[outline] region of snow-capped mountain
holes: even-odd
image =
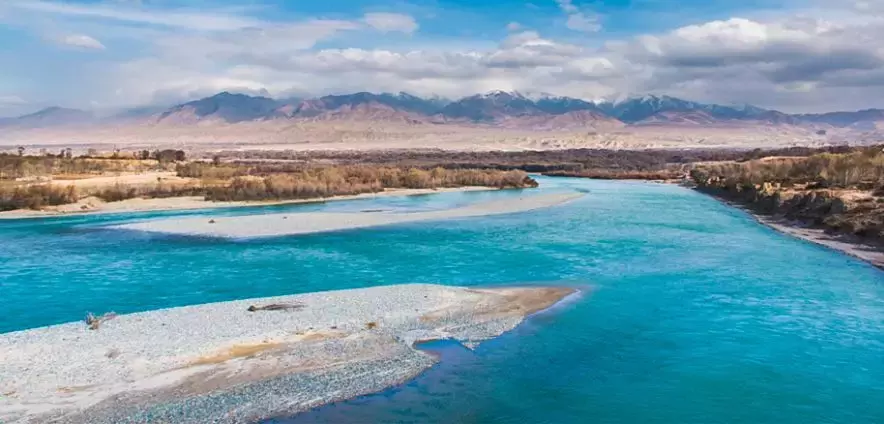
[[[530,116],[542,113],[537,107],[534,101],[517,92],[493,91],[488,93],[475,95],[463,98],[447,105],[440,110],[441,115],[449,119],[462,119],[480,122],[488,122],[507,117],[524,116]]]
[[[135,108],[101,120],[96,120],[90,112],[55,107],[15,118],[0,119],[0,127],[36,128],[106,123],[110,122],[121,123],[142,122],[173,125],[202,124],[234,124],[242,122],[272,120],[336,120],[404,122],[410,124],[433,123],[441,124],[452,123],[545,129],[566,128],[612,128],[626,125],[692,125],[697,126],[736,125],[789,125],[796,126],[873,127],[884,120],[884,110],[874,109],[855,112],[837,112],[822,114],[792,115],[748,105],[729,106],[696,102],[663,95],[632,96],[614,101],[595,102],[547,93],[525,93],[497,90],[452,101],[438,97],[421,97],[406,93],[379,93],[362,92],[305,99],[279,99],[226,92],[163,109],[153,107]]]

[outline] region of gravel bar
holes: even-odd
[[[327,403],[375,392],[408,380],[434,364],[436,358],[413,347],[420,340],[455,339],[470,347],[515,328],[527,315],[554,305],[576,290],[562,287],[520,287],[481,289],[421,284],[408,284],[206,304],[116,316],[91,329],[83,321],[0,335],[0,423],[141,423],[164,422],[187,423],[245,423],[296,413]]]
[[[485,216],[514,213],[555,206],[582,197],[582,193],[560,193],[528,196],[488,202],[453,209],[427,212],[398,213],[390,212],[335,213],[325,212],[287,213],[236,216],[219,218],[204,217],[172,218],[120,225],[113,228],[154,232],[170,234],[230,238],[244,238],[267,237],[325,232],[411,222]]]

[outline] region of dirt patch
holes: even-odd
[[[233,359],[254,357],[266,353],[280,352],[285,350],[287,345],[302,342],[318,342],[342,338],[348,334],[341,332],[330,332],[312,331],[303,334],[299,334],[294,338],[283,341],[279,341],[244,344],[237,344],[211,355],[201,357],[189,363],[184,368],[195,366],[206,365],[214,365],[223,363]]]
[[[330,340],[342,338],[346,336],[346,333],[340,332],[312,332],[305,335],[299,340],[305,342],[313,342]]]
[[[248,344],[236,345],[226,350],[216,354],[202,357],[191,363],[187,366],[212,365],[222,363],[233,359],[251,357],[278,348],[283,345],[280,343],[267,342],[269,343]]]
[[[574,293],[576,289],[561,287],[549,287],[545,288],[524,288],[502,289],[506,300],[500,307],[500,312],[510,312],[517,311],[521,314],[528,315],[548,308],[560,301],[567,296]]]
[[[98,189],[110,187],[117,185],[135,186],[154,185],[158,183],[176,185],[183,185],[199,182],[195,179],[178,177],[175,172],[162,171],[160,172],[151,172],[131,173],[115,175],[90,176],[86,178],[63,179],[59,178],[54,179],[51,183],[52,185],[68,187],[72,185],[79,189]]]
[[[550,307],[577,290],[564,287],[545,287],[541,288],[531,287],[518,288],[518,287],[510,288],[478,289],[470,289],[469,292],[485,295],[490,294],[497,295],[474,308],[475,314],[488,318],[519,316],[526,316]],[[424,322],[438,321],[450,315],[458,313],[463,307],[453,308],[445,308],[422,315],[418,318]]]
[[[56,390],[61,393],[73,393],[82,392],[96,387],[96,385],[85,385],[83,386],[66,386],[60,387]]]

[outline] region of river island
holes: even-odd
[[[466,288],[424,284],[408,284],[233,301],[114,316],[93,317],[89,323],[69,323],[0,335],[0,421],[11,423],[63,422],[68,423],[213,422],[219,423],[254,422],[385,389],[412,378],[433,365],[438,359],[414,347],[417,342],[450,339],[471,347],[514,328],[528,316],[548,308],[578,291],[567,287]]]

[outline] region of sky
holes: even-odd
[[[408,92],[416,95],[452,98],[495,90],[546,93],[595,100],[647,94],[658,94],[729,105],[748,104],[795,113],[884,107],[884,31],[884,0],[219,0],[0,0],[0,116],[12,116],[54,105],[100,111],[112,111],[144,106],[165,106],[226,91],[286,98],[357,92]]]

